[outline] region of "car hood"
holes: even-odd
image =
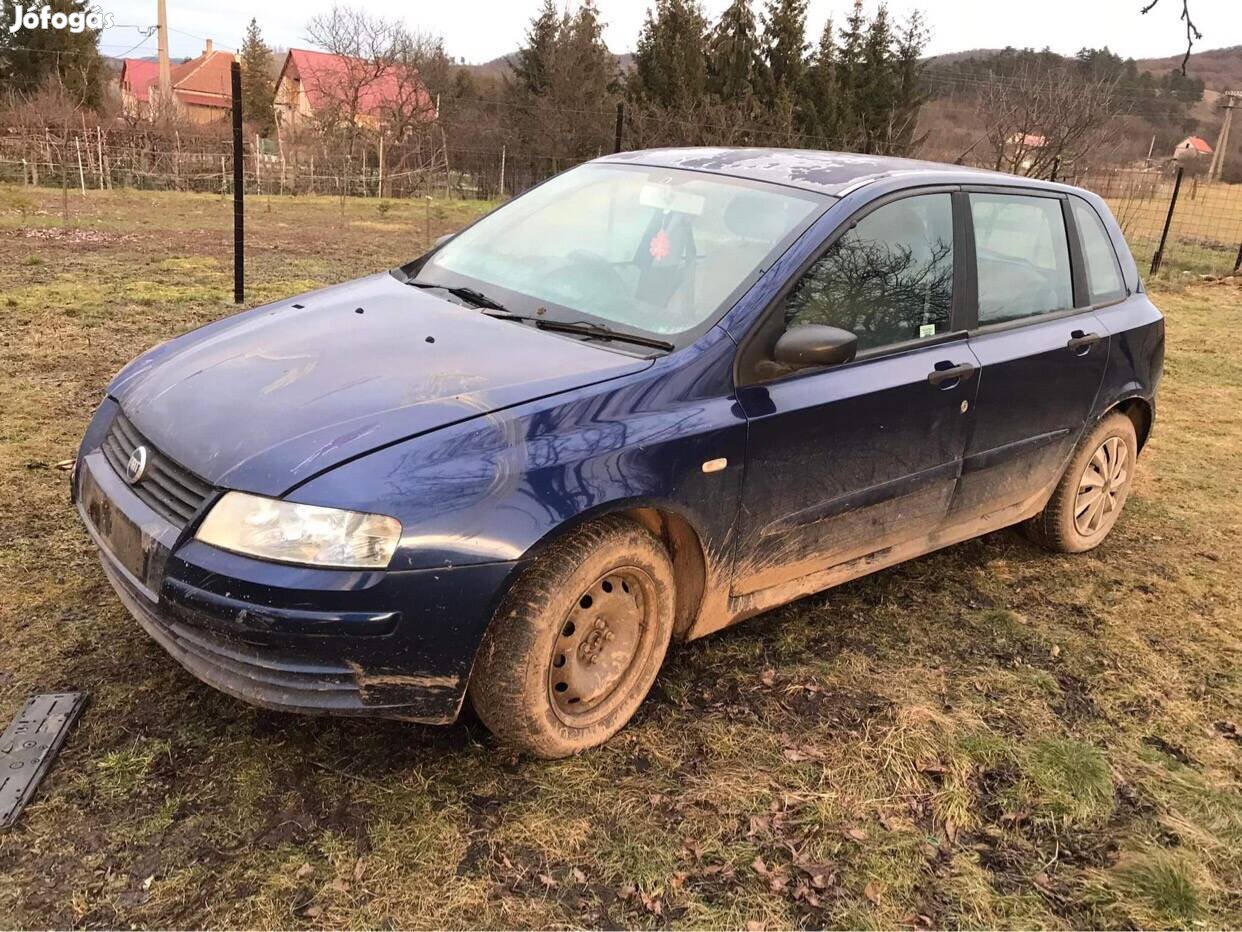
[[[249,311],[190,332],[139,357],[117,376],[108,389],[132,423],[165,454],[216,486],[278,496],[326,469],[371,450],[450,424],[525,402],[639,371],[651,363],[590,344],[488,316],[405,284],[385,272]]]

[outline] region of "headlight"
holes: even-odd
[[[196,533],[197,539],[223,549],[274,561],[319,566],[358,568],[383,568],[388,565],[400,539],[402,528],[398,520],[386,516],[287,502],[240,492],[228,492],[212,508]]]

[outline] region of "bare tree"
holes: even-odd
[[[1185,24],[1186,40],[1186,50],[1180,66],[1182,75],[1186,75],[1188,62],[1193,48],[1194,42],[1203,38],[1202,34],[1191,19],[1189,7],[1189,0],[1182,0],[1182,10],[1180,18]],[[1140,13],[1145,15],[1150,12],[1159,4],[1160,0],[1150,0],[1140,9]]]
[[[401,24],[358,8],[334,5],[328,13],[314,17],[307,25],[307,38],[312,43],[335,57],[336,61],[313,69],[310,74],[301,74],[302,84],[314,89],[317,100],[315,118],[324,132],[342,132],[352,141],[362,129],[373,92],[397,66],[404,30]]]
[[[437,150],[432,141],[436,107],[422,74],[447,85],[450,64],[439,37],[410,32],[398,21],[378,16],[358,7],[334,5],[328,13],[312,18],[307,27],[307,39],[334,57],[301,75],[304,85],[316,92],[314,119],[322,140],[336,139],[345,158],[346,188],[355,158],[360,157],[379,167],[381,179],[395,169],[406,174],[443,163],[443,145]],[[392,143],[403,143],[394,155]]]
[[[1117,95],[1117,76],[1099,77],[1083,74],[1071,66],[1031,56],[1009,75],[994,75],[979,91],[979,107],[987,128],[985,137],[995,169],[1033,177],[1050,177],[1058,164],[1070,163],[1113,140],[1119,130],[1118,118],[1123,111],[1123,100]]]

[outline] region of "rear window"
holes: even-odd
[[[1091,304],[1098,304],[1124,297],[1126,290],[1115,250],[1102,221],[1096,211],[1083,199],[1072,196],[1071,203],[1075,221],[1082,247],[1086,268]]]
[[[984,325],[1015,320],[1073,307],[1072,278],[1066,232],[1060,199],[1020,195],[970,194],[977,259],[979,311],[979,324]]]

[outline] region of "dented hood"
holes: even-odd
[[[523,324],[491,318],[407,285],[384,273],[249,311],[186,334],[141,356],[119,374],[108,389],[132,422],[161,451],[216,486],[278,496],[321,471],[375,448],[516,404],[639,371],[651,363]]]

